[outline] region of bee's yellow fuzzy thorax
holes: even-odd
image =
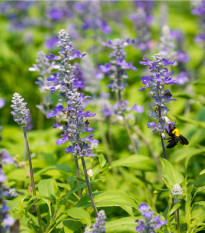
[[[179,131],[177,128],[173,130],[172,133],[172,134],[176,134],[174,135],[178,137],[180,136]]]

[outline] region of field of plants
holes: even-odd
[[[0,201],[0,233],[155,233],[188,233],[205,232],[205,63],[205,1],[146,1],[118,0],[110,1],[94,0],[72,1],[28,1],[0,1]]]

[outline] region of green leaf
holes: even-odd
[[[175,205],[174,205],[170,211],[168,215],[169,216],[173,214],[176,210],[180,208],[181,204],[179,203]]]
[[[41,180],[38,184],[38,190],[41,195],[43,195],[48,196],[48,197],[52,195],[53,196],[58,196],[59,190],[55,181],[56,180],[50,179],[44,179],[46,180]]]
[[[117,160],[112,163],[111,167],[119,167],[121,166],[134,168],[138,170],[149,171],[155,171],[156,169],[155,162],[154,164],[153,160],[145,156],[137,155],[133,155],[131,156],[130,156]]]
[[[53,165],[40,170],[34,174],[36,175],[40,175],[46,172],[46,171],[53,170],[58,170],[68,173],[68,172],[72,172],[72,170],[68,165],[60,164],[55,164],[57,165]]]
[[[111,221],[107,221],[106,224],[105,229],[106,227],[106,233],[124,233],[126,232],[133,233],[131,232],[136,233],[136,225],[137,227],[136,218],[134,217],[126,217],[118,219]]]
[[[97,207],[101,207],[116,206],[120,207],[126,211],[129,215],[133,215],[132,208],[138,209],[138,205],[135,199],[121,192],[117,191],[107,191],[109,192],[98,193],[94,195],[94,199]],[[88,195],[86,195],[78,202],[76,206],[86,207],[90,207],[92,206]]]
[[[195,125],[202,128],[205,128],[205,123],[200,121],[192,120],[189,118],[176,115],[177,118],[182,121],[185,122]]]
[[[162,168],[162,172],[163,178],[167,186],[171,191],[172,189],[172,187],[176,184],[180,184],[184,181],[184,177],[183,176],[169,161],[165,159],[160,159],[160,161]]]
[[[205,174],[205,169],[201,171],[199,175],[201,175]]]
[[[83,208],[77,207],[73,207],[75,208],[72,208],[64,212],[67,214],[71,217],[82,222],[82,223],[87,225],[90,226],[91,224],[91,220],[90,216],[87,211],[86,212]]]
[[[205,207],[205,201],[198,201],[200,202],[195,202],[193,206],[197,206],[195,205]]]

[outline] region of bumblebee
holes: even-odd
[[[170,131],[166,130],[169,136],[168,139],[168,143],[167,148],[172,148],[178,144],[179,141],[182,145],[188,145],[189,143],[187,139],[179,133],[179,128],[178,130],[174,124],[169,124],[168,126],[169,130]]]

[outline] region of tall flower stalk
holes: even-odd
[[[166,84],[167,85],[175,84],[178,82],[172,78],[172,76],[174,72],[169,72],[167,66],[174,64],[174,63],[175,62],[165,58],[159,54],[156,54],[156,55],[152,57],[154,61],[150,61],[146,58],[145,57],[143,62],[142,60],[139,64],[148,66],[151,73],[151,75],[147,75],[142,77],[141,80],[142,82],[145,86],[139,89],[139,91],[145,90],[145,88],[149,87],[150,89],[150,94],[151,94],[154,101],[153,105],[155,109],[151,112],[150,116],[156,120],[157,120],[157,124],[156,122],[152,122],[147,124],[149,128],[153,129],[153,132],[157,132],[160,135],[161,139],[162,146],[164,158],[167,159],[167,157],[164,140],[165,136],[165,122],[164,118],[169,110],[167,107],[168,102],[173,101],[177,100],[176,99],[172,99],[172,95],[170,91],[168,90],[164,90]]]
[[[10,106],[14,109],[13,110],[11,113],[13,115],[14,121],[18,123],[18,125],[22,127],[24,135],[25,142],[28,156],[30,172],[31,184],[32,188],[33,196],[36,196],[36,191],[34,178],[32,164],[31,156],[29,146],[26,129],[29,110],[29,109],[26,108],[27,103],[25,101],[24,103],[24,98],[20,97],[22,96],[17,93],[14,93],[13,97],[11,102],[14,103]],[[38,218],[39,225],[40,229],[40,232],[44,232],[42,222],[39,207],[37,204],[35,205]]]
[[[118,102],[114,104],[113,109],[115,114],[120,115],[123,117],[124,124],[132,145],[134,151],[137,153],[137,150],[133,139],[126,119],[124,114],[132,110],[136,112],[142,113],[143,111],[143,107],[136,104],[131,107],[127,107],[129,106],[129,104],[127,100],[123,100],[122,96],[122,92],[125,90],[126,82],[125,80],[128,78],[127,71],[129,69],[137,71],[137,68],[132,65],[132,62],[128,63],[125,61],[126,57],[126,54],[123,48],[132,43],[134,44],[136,40],[130,40],[128,39],[125,41],[121,39],[116,39],[112,41],[109,40],[108,43],[102,43],[103,46],[106,46],[112,49],[112,51],[110,54],[110,59],[111,59],[110,63],[106,63],[106,64],[101,66],[101,68],[102,72],[107,73],[111,80],[111,82],[108,86],[112,91],[116,93],[118,101]]]
[[[56,44],[59,48],[59,55],[57,56],[51,55],[47,57],[53,60],[57,60],[59,65],[58,73],[53,74],[48,80],[51,81],[55,81],[56,85],[51,88],[51,93],[58,91],[60,96],[59,103],[53,110],[53,111],[47,114],[47,117],[53,117],[55,116],[58,122],[54,124],[54,127],[61,129],[63,131],[62,138],[58,139],[56,143],[59,145],[69,142],[71,145],[64,150],[68,153],[72,153],[74,157],[76,165],[77,171],[77,175],[80,176],[78,162],[79,157],[81,160],[88,190],[90,197],[96,216],[98,213],[93,197],[87,173],[87,170],[85,162],[84,157],[93,157],[97,154],[92,154],[91,145],[93,143],[98,143],[98,140],[92,139],[93,135],[82,137],[83,133],[91,132],[95,129],[89,128],[89,122],[87,118],[95,116],[95,113],[91,113],[90,111],[85,111],[86,101],[89,97],[84,95],[83,93],[79,93],[78,86],[79,82],[75,74],[75,66],[70,64],[70,60],[81,58],[86,55],[79,52],[81,51],[77,51],[72,47],[72,43],[68,34],[65,30],[61,29],[59,33],[59,42]]]
[[[9,189],[3,184],[6,179],[7,179],[4,173],[3,172],[3,166],[6,164],[13,164],[14,162],[12,157],[4,150],[3,149],[0,153],[0,232],[2,233],[6,233],[14,223],[14,219],[13,218],[9,216],[9,209],[10,209],[7,205],[7,203],[5,199],[5,196],[12,196],[8,193],[7,189]]]

